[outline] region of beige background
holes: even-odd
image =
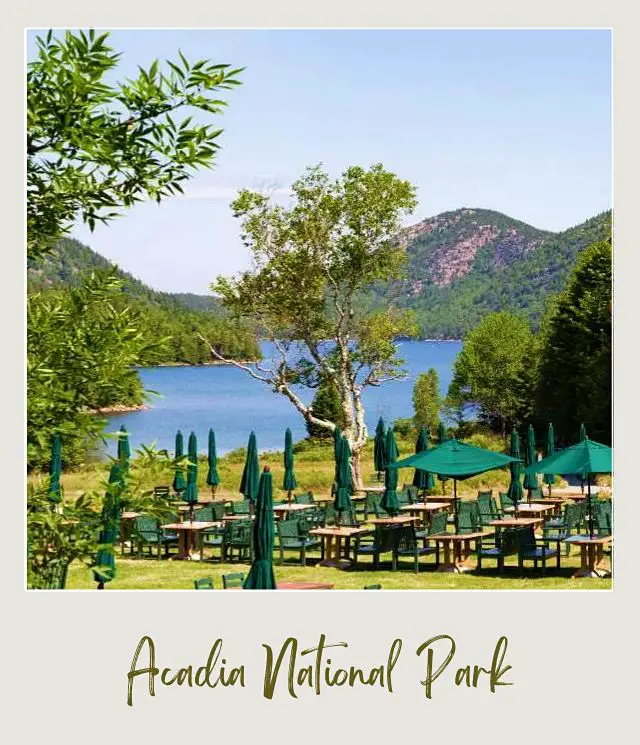
[[[631,471],[639,466],[633,443],[638,417],[635,383],[638,358],[637,307],[638,260],[637,233],[638,114],[637,85],[631,70],[638,66],[637,20],[618,3],[539,2],[527,10],[514,10],[513,3],[458,3],[444,11],[397,1],[376,12],[366,3],[324,2],[308,11],[299,3],[245,3],[226,12],[211,3],[179,3],[160,11],[158,3],[112,1],[98,9],[79,2],[13,4],[0,34],[4,88],[2,205],[4,218],[2,311],[5,355],[2,439],[3,465],[3,669],[4,732],[15,742],[67,743],[229,741],[242,744],[261,737],[266,742],[293,738],[305,743],[360,741],[374,744],[404,739],[446,738],[450,742],[601,742],[624,743],[633,739],[624,729],[636,721],[632,695],[637,692],[637,618],[636,611],[638,498]],[[24,365],[23,360],[24,264],[19,247],[23,244],[23,95],[23,27],[90,25],[101,27],[118,26],[516,26],[614,27],[615,54],[616,237],[615,354],[616,582],[613,592],[501,592],[265,593],[115,592],[24,593],[23,588],[23,461],[17,433],[23,432]],[[402,637],[404,648],[394,675],[395,693],[365,689],[327,689],[320,698],[306,691],[293,701],[280,686],[273,702],[262,699],[263,643],[280,644],[290,634],[298,637],[303,647],[315,646],[321,632],[332,642],[348,641],[350,648],[332,653],[333,662],[366,666],[383,663],[393,637]],[[214,689],[158,688],[154,700],[136,683],[134,708],[126,707],[127,673],[135,647],[143,633],[155,638],[159,666],[202,665],[215,638],[223,637],[227,662],[247,666],[247,688]],[[475,690],[454,687],[452,670],[456,663],[488,666],[497,638],[504,633],[509,639],[507,680],[515,683],[491,695],[486,686]],[[435,686],[432,702],[423,693],[424,660],[416,657],[415,648],[432,635],[450,633],[459,645],[456,659]]]

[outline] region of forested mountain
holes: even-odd
[[[505,310],[524,316],[537,328],[548,296],[562,291],[580,253],[589,245],[605,238],[611,230],[611,212],[605,212],[571,229],[558,233],[543,231],[494,211],[466,208],[434,216],[404,230],[398,238],[406,248],[408,260],[406,278],[392,283],[378,283],[362,302],[373,307],[391,304],[415,310],[422,337],[431,338],[460,338],[490,312]]]
[[[120,304],[132,307],[140,318],[145,335],[154,340],[168,338],[167,342],[148,357],[147,364],[179,363],[198,364],[212,360],[211,352],[197,336],[197,331],[213,343],[223,355],[238,359],[255,359],[259,354],[255,330],[248,325],[231,321],[216,298],[188,293],[167,293],[154,290],[127,272],[116,268],[115,272],[122,284]],[[94,271],[106,271],[113,268],[113,264],[76,239],[61,239],[58,244],[56,251],[28,266],[28,292],[64,292],[65,288],[78,286],[82,279]]]

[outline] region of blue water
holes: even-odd
[[[186,439],[192,430],[197,434],[200,452],[206,452],[208,431],[211,426],[215,430],[218,453],[222,454],[246,445],[250,430],[255,430],[260,451],[283,449],[285,428],[290,427],[295,441],[306,437],[306,430],[302,417],[282,395],[272,392],[268,386],[232,366],[147,367],[140,372],[145,389],[157,392],[149,399],[150,409],[110,417],[107,431],[113,432],[123,424],[130,433],[132,448],[155,442],[157,447],[173,450],[176,430],[181,429]],[[418,375],[432,367],[438,371],[443,395],[449,386],[454,361],[462,345],[456,342],[404,341],[400,348],[400,356],[406,360],[405,368],[409,375],[405,380],[389,382],[376,388],[368,387],[363,396],[368,428],[372,433],[380,415],[388,423],[395,419],[412,416],[412,389]],[[264,358],[269,359],[273,348],[269,343],[262,343]],[[312,400],[313,392],[307,390],[299,394],[305,402]],[[114,455],[115,445],[111,440],[107,450]]]

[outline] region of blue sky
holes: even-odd
[[[365,166],[378,162],[418,186],[419,206],[407,223],[462,206],[491,208],[545,229],[563,230],[611,207],[611,41],[609,31],[423,30],[391,31],[135,30],[112,32],[111,45],[124,54],[116,78],[134,75],[138,64],[149,65],[155,58],[174,59],[179,48],[192,61],[203,58],[245,67],[242,85],[227,96],[230,105],[218,122],[226,130],[220,140],[222,148],[215,170],[200,173],[186,188],[187,198],[137,206],[117,221],[92,233],[80,225],[73,235],[152,286],[163,290],[205,292],[216,274],[231,274],[247,266],[250,256],[239,240],[239,223],[233,217],[228,204],[238,187],[273,187],[284,190],[309,165],[321,162],[334,176],[353,163]],[[33,31],[28,38],[28,54],[34,50]]]

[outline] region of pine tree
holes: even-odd
[[[414,386],[413,395],[414,416],[413,418],[416,429],[419,429],[424,426],[434,432],[438,425],[441,402],[439,379],[438,373],[434,368],[430,368],[427,373],[420,374]]]

